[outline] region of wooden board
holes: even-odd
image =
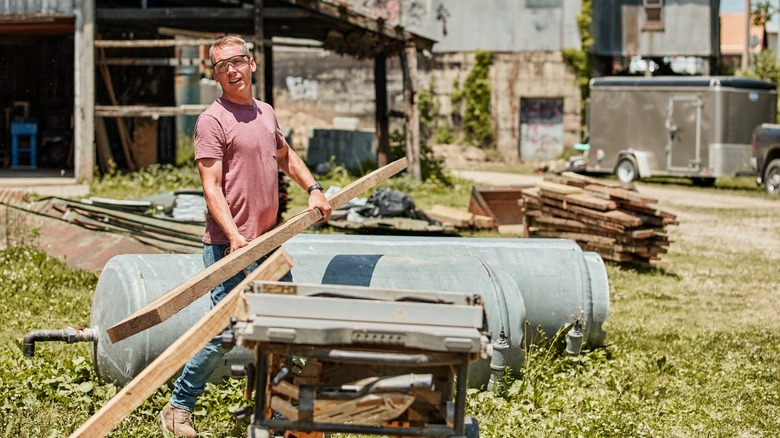
[[[424,211],[427,216],[439,222],[451,224],[458,228],[468,228],[472,226],[474,221],[474,214],[470,212],[442,205],[437,204],[430,210]]]
[[[583,192],[582,188],[556,183],[548,181],[538,181],[535,185],[544,191],[556,193],[565,195],[582,193]]]
[[[585,193],[562,194],[554,192],[549,192],[542,188],[542,195],[550,198],[593,209],[603,211],[613,210],[617,209],[617,203],[614,201],[603,199],[591,196]]]
[[[173,376],[192,356],[203,348],[229,325],[231,317],[246,312],[243,291],[246,285],[255,280],[278,281],[293,267],[293,259],[286,250],[281,248],[250,274],[202,318],[161,354],[109,401],[85,423],[71,435],[71,438],[83,437],[88,438],[104,436],[156,391],[162,385],[169,381]]]
[[[115,343],[160,323],[166,320],[194,301],[243,269],[270,252],[295,235],[321,219],[323,214],[316,209],[311,211],[304,211],[254,240],[244,247],[230,254],[171,290],[148,305],[106,330],[111,341]],[[335,210],[353,198],[406,168],[408,159],[402,158],[370,173],[350,184],[328,198],[331,207]]]
[[[648,204],[656,204],[659,200],[647,197],[641,195],[637,192],[615,187],[607,187],[597,184],[592,184],[585,186],[585,191],[590,191],[599,192],[607,194],[614,199],[637,203],[641,205]]]
[[[600,179],[595,178],[569,171],[561,172],[561,177],[576,181],[580,184],[593,184],[605,186],[613,188],[624,189],[629,186],[629,190],[634,190],[633,185],[628,185],[618,182],[611,181]]]

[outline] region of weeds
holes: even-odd
[[[611,264],[606,267],[610,285],[610,316],[604,325],[608,343],[602,348],[587,348],[574,360],[560,352],[560,342],[540,342],[527,345],[523,366],[514,377],[508,377],[501,393],[469,390],[467,413],[479,419],[481,437],[753,437],[776,436],[780,421],[780,324],[776,315],[780,302],[776,292],[780,279],[776,271],[776,250],[760,241],[775,230],[773,216],[765,211],[742,209],[718,210],[686,207],[681,210],[681,227],[673,227],[667,268],[657,269]],[[87,344],[41,343],[34,358],[21,355],[21,339],[28,330],[88,325],[91,293],[97,283],[97,275],[70,268],[31,246],[31,238],[17,239],[13,226],[23,229],[29,225],[4,208],[2,243],[7,248],[0,250],[0,310],[5,317],[0,330],[0,413],[4,418],[1,435],[11,437],[67,436],[117,393],[117,386],[97,380]],[[225,385],[209,386],[196,408],[195,421],[203,436],[225,437],[246,435],[246,420],[235,421],[229,411],[249,403],[242,398],[243,380],[229,380]],[[427,208],[436,203],[466,208],[472,183],[455,179],[452,187],[395,178],[383,184],[411,195],[418,207]],[[160,389],[111,432],[112,437],[161,437],[155,415],[171,395],[167,386]],[[105,196],[113,190],[129,190],[132,184],[113,174],[97,191]],[[325,186],[347,186],[352,177],[336,168],[322,179]],[[746,231],[762,230],[754,244],[735,246],[728,237]],[[305,191],[291,186],[294,213],[305,207]],[[189,187],[187,175],[167,175],[156,169],[155,177]],[[158,190],[169,182],[152,181],[150,176],[135,176],[136,180]],[[684,223],[688,217],[703,217],[694,234]]]

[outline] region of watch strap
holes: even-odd
[[[319,182],[315,182],[314,184],[309,187],[308,186],[307,193],[310,194],[315,190],[319,190],[323,191],[324,188],[323,187]]]

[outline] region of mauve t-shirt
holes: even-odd
[[[278,206],[278,175],[277,150],[288,146],[281,132],[274,112],[271,106],[255,99],[251,107],[240,106],[220,97],[199,116],[196,123],[194,139],[195,159],[214,158],[222,161],[222,188],[240,234],[250,241],[275,226]],[[202,242],[210,244],[228,244],[229,240],[210,212],[206,217],[206,226]]]

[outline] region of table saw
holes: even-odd
[[[490,340],[487,319],[481,297],[477,294],[385,289],[357,286],[306,284],[257,281],[248,285],[245,295],[247,313],[233,321],[231,333],[224,336],[226,343],[254,349],[255,361],[241,369],[247,377],[247,396],[254,394],[254,406],[248,431],[249,438],[261,438],[280,435],[287,437],[317,437],[326,432],[336,432],[392,436],[453,437],[477,438],[479,433],[476,420],[465,415],[468,370],[470,363],[487,357]]]

